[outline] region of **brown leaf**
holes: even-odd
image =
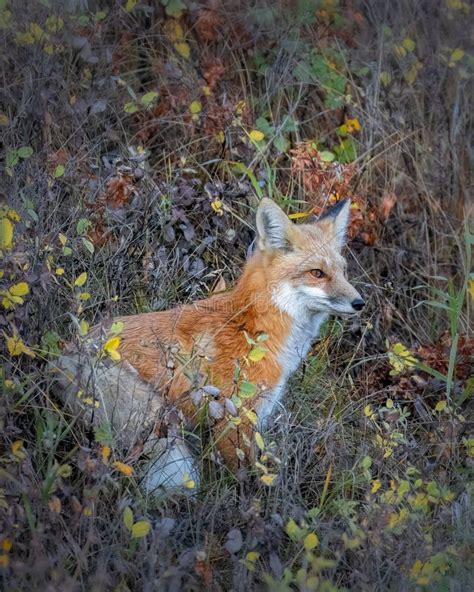
[[[380,218],[384,221],[386,221],[390,215],[391,212],[397,201],[396,195],[392,192],[390,193],[386,193],[383,197],[382,202],[380,206]]]
[[[205,9],[199,11],[198,18],[195,25],[196,32],[201,39],[205,41],[215,41],[217,38],[224,21],[223,17],[213,10]]]

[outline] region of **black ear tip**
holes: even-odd
[[[325,211],[320,215],[319,220],[321,220],[330,217],[336,217],[342,210],[346,205],[350,203],[350,201],[348,198],[344,198],[335,203],[335,204]]]

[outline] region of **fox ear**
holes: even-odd
[[[268,198],[263,198],[260,202],[256,216],[256,222],[258,234],[258,245],[261,250],[281,249],[282,250],[291,250],[291,242],[289,236],[291,231],[292,223],[280,207],[274,202]]]
[[[339,201],[322,215],[323,216],[319,218],[318,223],[322,222],[325,223],[330,222],[333,239],[338,248],[342,250],[346,243],[347,231],[349,221],[350,209],[350,199],[345,199]]]

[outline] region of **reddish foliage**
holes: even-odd
[[[383,221],[387,220],[391,212],[397,201],[397,197],[396,197],[395,193],[392,192],[384,194],[379,210],[380,217]]]
[[[223,17],[213,10],[203,9],[199,13],[195,26],[196,31],[201,40],[208,41],[215,41],[224,22]]]
[[[452,341],[449,333],[444,333],[438,341],[432,345],[420,346],[418,349],[418,354],[424,363],[439,372],[446,375],[448,371],[450,350]],[[474,362],[474,339],[470,339],[465,335],[460,335],[458,343],[456,363],[455,366],[455,378],[462,380],[466,379],[470,376]]]
[[[213,58],[205,61],[203,65],[203,76],[211,90],[213,89],[218,81],[222,76],[225,72],[225,68],[222,62],[219,58]]]
[[[206,561],[202,560],[198,560],[194,566],[194,570],[197,575],[202,578],[202,579],[208,588],[212,584],[213,576],[212,570],[210,566]]]
[[[234,113],[234,105],[229,103],[226,105],[219,105],[216,100],[210,97],[204,123],[204,128],[206,135],[213,136],[218,132],[225,129],[227,125],[229,125],[232,120]]]
[[[313,208],[313,214],[320,214],[325,208],[341,199],[350,198],[352,206],[348,235],[352,239],[359,237],[366,245],[373,245],[376,241],[375,225],[377,216],[375,212],[369,208],[365,199],[353,193],[349,188],[351,180],[356,170],[354,165],[342,165],[338,163],[329,163],[322,160],[319,152],[311,142],[299,143],[295,148],[291,150],[292,172],[302,174],[303,184]]]
[[[106,188],[106,192],[103,198],[106,204],[114,208],[122,207],[129,202],[131,196],[136,193],[136,188],[133,182],[133,177],[129,175],[123,175],[119,174],[107,182]]]

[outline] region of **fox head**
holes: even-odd
[[[271,287],[272,298],[274,304],[295,318],[300,318],[305,315],[320,312],[336,314],[352,314],[362,309],[365,303],[358,291],[350,284],[346,277],[346,262],[341,252],[345,244],[349,217],[350,203],[348,199],[340,201],[326,212],[318,221],[312,224],[294,224],[272,200],[265,198],[260,202],[257,214],[258,247],[266,261],[266,270]]]

